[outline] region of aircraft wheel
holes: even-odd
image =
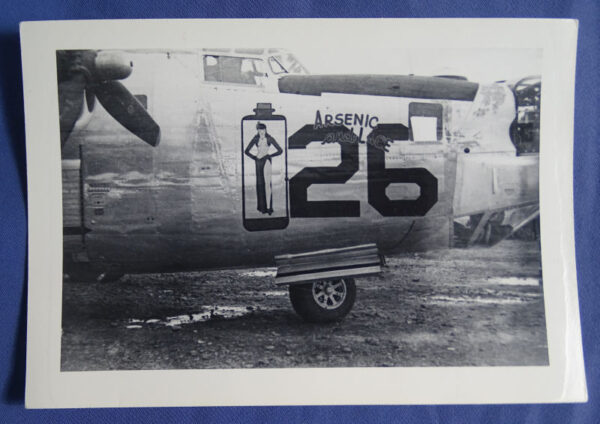
[[[293,285],[289,285],[290,300],[295,311],[306,321],[320,323],[338,321],[345,317],[350,311],[355,301],[356,295],[356,288],[354,279],[350,278],[322,280],[311,283]]]

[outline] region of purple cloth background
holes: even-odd
[[[0,354],[0,422],[68,422],[130,423],[143,422],[245,422],[394,423],[428,422],[437,423],[600,423],[600,409],[598,400],[600,317],[596,303],[600,298],[600,286],[597,280],[600,269],[600,234],[597,216],[600,205],[600,110],[599,106],[600,64],[600,4],[597,0],[514,1],[469,0],[458,2],[447,0],[421,0],[386,2],[288,0],[284,1],[126,0],[95,1],[50,0],[4,2],[0,15],[0,193],[0,329],[4,346]],[[18,22],[26,20],[156,18],[273,18],[277,17],[311,18],[316,17],[492,17],[575,18],[580,20],[576,82],[574,180],[576,247],[580,302],[587,378],[590,400],[587,404],[487,406],[408,406],[276,407],[56,410],[26,411],[23,406],[25,366],[26,312],[26,175],[23,106],[18,29]]]

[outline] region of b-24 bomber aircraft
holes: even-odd
[[[276,284],[288,284],[292,306],[306,320],[320,322],[342,319],[350,310],[356,297],[354,277],[380,272],[384,254],[497,242],[539,216],[538,175],[540,79],[533,76],[513,83],[478,84],[457,76],[371,75],[310,75],[293,54],[282,49],[200,49],[192,51],[57,51],[57,67],[63,179],[64,273],[74,280],[112,280],[126,273],[174,272],[257,266],[277,266]]]

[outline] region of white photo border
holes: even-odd
[[[578,21],[571,20],[458,19],[259,19],[255,20],[154,20],[22,22],[21,36],[25,108],[28,180],[29,260],[26,399],[27,408],[157,406],[380,404],[449,404],[578,402],[587,400],[577,295],[573,216],[573,126],[575,59]],[[62,231],[61,172],[56,71],[56,49],[195,49],[203,47],[252,47],[273,45],[273,34],[277,34],[277,45],[293,50],[294,45],[318,46],[324,43],[353,43],[357,49],[388,45],[398,48],[543,48],[540,172],[541,243],[549,362],[548,366],[480,367],[251,369],[60,372],[62,285]]]

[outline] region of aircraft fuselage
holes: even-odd
[[[515,117],[514,96],[503,83],[477,87],[477,94],[470,100],[462,100],[323,92],[318,95],[279,91],[275,77],[255,78],[254,83],[227,83],[207,78],[206,54],[174,53],[134,54],[134,72],[122,82],[141,101],[160,126],[161,142],[153,148],[122,127],[99,105],[81,117],[63,150],[63,190],[66,261],[88,261],[96,267],[131,272],[199,270],[229,267],[273,265],[274,255],[375,243],[382,253],[447,247],[452,245],[455,210],[467,215],[465,187],[469,179],[459,164],[470,163],[473,170],[492,157],[513,164],[518,160],[507,130]],[[262,137],[250,147],[260,121],[281,149],[281,154]],[[517,192],[518,202],[536,200],[537,187]],[[506,200],[492,202],[492,209],[516,199],[505,194]],[[272,159],[258,161],[256,156],[267,153]],[[538,165],[529,159],[528,172]]]

